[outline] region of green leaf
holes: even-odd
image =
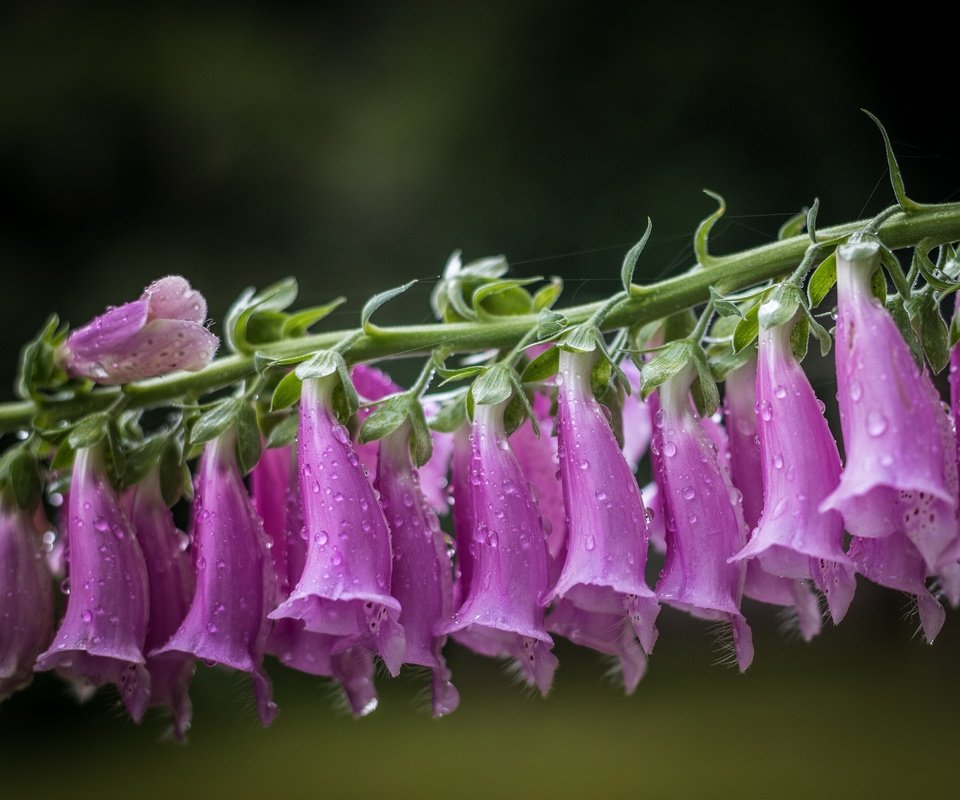
[[[316,352],[310,359],[299,364],[295,370],[295,374],[301,381],[331,376],[341,371],[341,364],[345,370],[346,366],[343,355],[333,349]]]
[[[190,431],[189,444],[193,446],[205,443],[214,439],[235,423],[242,406],[246,405],[241,399],[232,397],[219,400],[212,404],[193,424]]]
[[[819,207],[819,199],[815,198],[813,204],[807,212],[806,221],[806,227],[808,235],[812,243],[815,245],[817,244],[817,229],[816,224]]]
[[[795,317],[799,308],[803,305],[803,297],[799,288],[790,283],[776,285],[766,298],[759,304],[757,318],[760,325],[766,329],[787,323]]]
[[[428,422],[433,430],[444,433],[452,433],[460,429],[466,421],[466,391],[462,394],[457,396],[441,407],[440,411]]]
[[[224,329],[228,345],[234,352],[247,352],[249,348],[248,327],[254,315],[258,312],[279,312],[285,309],[295,301],[298,293],[298,284],[292,276],[267,287],[257,294],[253,288],[246,289],[228,311]]]
[[[37,456],[28,446],[17,446],[4,454],[1,477],[9,487],[19,508],[28,511],[35,509],[42,497],[43,481]]]
[[[704,188],[704,193],[716,201],[718,205],[717,209],[699,224],[694,237],[694,251],[699,265],[706,266],[716,263],[717,259],[710,255],[708,247],[709,234],[716,223],[726,212],[726,205],[722,196]]]
[[[292,444],[295,440],[297,436],[299,419],[297,414],[288,414],[272,427],[267,437],[267,447],[272,448],[283,447]]]
[[[911,322],[910,317],[904,303],[903,298],[898,295],[892,295],[886,307],[891,316],[897,325],[909,348],[914,359],[920,367],[923,363],[923,355],[921,343]]]
[[[796,320],[791,330],[791,348],[794,356],[798,362],[802,362],[806,356],[808,349],[810,330],[810,318],[805,314]]]
[[[693,361],[697,374],[697,378],[692,387],[693,396],[699,413],[705,417],[713,416],[719,406],[720,398],[718,388],[702,350],[696,348]]]
[[[877,126],[883,138],[886,156],[891,182],[898,204],[905,213],[912,213],[923,209],[923,205],[917,203],[909,199],[906,194],[903,178],[889,137],[885,128],[877,117],[865,109],[861,109]]]
[[[359,440],[361,444],[379,440],[391,434],[404,424],[410,415],[410,398],[405,395],[397,395],[379,402],[378,406],[362,423],[359,433]]]
[[[807,217],[807,210],[805,209],[790,217],[782,224],[778,231],[778,240],[789,239],[802,234]]]
[[[878,269],[871,275],[871,294],[883,303],[886,303],[887,293],[887,285],[883,270]]]
[[[574,352],[585,353],[595,352],[601,345],[602,337],[598,328],[590,323],[583,323],[567,330],[560,344],[563,349]]]
[[[711,353],[710,363],[711,371],[716,381],[724,381],[730,373],[736,369],[744,365],[752,357],[752,353],[748,350],[742,350],[738,353],[734,353],[732,347],[728,346],[721,351],[718,350]]]
[[[179,441],[173,438],[168,438],[165,443],[159,458],[159,475],[161,491],[164,501],[168,507],[173,506],[185,491],[192,496],[192,485],[189,471],[183,461],[183,454]]]
[[[50,466],[53,471],[58,471],[70,469],[74,460],[75,450],[70,444],[68,439],[65,439],[59,443],[55,452]]]
[[[242,402],[239,408],[237,416],[237,458],[242,474],[246,475],[256,466],[260,459],[262,451],[262,435],[258,423],[256,411],[250,403]]]
[[[322,320],[339,307],[346,302],[346,298],[341,296],[336,298],[328,303],[303,310],[288,316],[282,326],[281,334],[283,338],[298,337],[304,335],[311,326]]]
[[[550,279],[550,283],[538,290],[533,297],[533,310],[539,312],[552,307],[559,298],[562,292],[563,286],[563,282],[561,278],[553,275]]]
[[[694,356],[694,346],[687,340],[681,340],[668,343],[663,347],[648,361],[641,366],[641,393],[644,398],[648,397],[651,392],[689,364]]]
[[[509,316],[532,313],[533,307],[533,301],[529,294],[521,287],[541,281],[541,276],[523,279],[505,279],[487,282],[476,289],[473,294],[471,300],[474,309],[479,317],[488,319],[504,316]]]
[[[126,467],[122,484],[127,487],[136,485],[146,478],[154,468],[158,468],[162,454],[167,444],[167,436],[159,435],[134,444],[126,453]]]
[[[556,346],[552,346],[539,355],[531,361],[527,365],[522,374],[521,379],[522,383],[538,383],[548,379],[557,373],[559,366],[559,350]]]
[[[300,398],[302,389],[302,381],[295,371],[291,371],[284,376],[277,385],[271,397],[270,411],[275,412],[292,406],[298,402]]]
[[[881,244],[880,250],[881,262],[891,279],[891,280],[899,294],[904,298],[909,298],[911,294],[911,290],[898,259],[891,249]]]
[[[652,221],[648,216],[645,232],[641,238],[625,255],[621,269],[621,280],[624,291],[629,295],[631,294],[634,273],[637,261],[645,247],[652,231]]]
[[[732,343],[734,352],[738,353],[752,344],[756,339],[759,333],[759,310],[761,303],[757,302],[746,312],[734,331]]]
[[[484,405],[491,405],[500,403],[509,399],[513,393],[512,370],[503,364],[495,364],[483,370],[470,388],[470,393],[475,404]]]
[[[514,392],[513,397],[515,403],[518,399],[523,410],[524,416],[530,419],[532,429],[537,437],[541,436],[539,422],[535,414],[527,394],[520,382],[515,372],[511,372],[510,374]],[[522,425],[522,418],[520,422]]]
[[[361,315],[361,322],[364,333],[370,336],[374,336],[381,330],[370,321],[373,314],[382,306],[386,303],[405,292],[418,281],[412,280],[401,286],[390,289],[375,295],[367,301],[362,310]]]
[[[66,328],[60,328],[58,315],[52,314],[47,320],[36,337],[21,349],[16,384],[16,393],[22,398],[27,399],[37,397],[40,390],[57,385],[66,380],[66,374],[57,362],[57,351],[66,337]]]
[[[108,415],[104,413],[95,413],[84,418],[75,425],[67,436],[67,442],[72,450],[76,450],[95,446],[105,438],[107,434]]]
[[[836,271],[836,252],[834,251],[822,262],[813,273],[808,284],[808,293],[809,305],[811,309],[818,307],[836,283],[837,278]]]
[[[820,345],[821,356],[826,357],[832,346],[832,338],[830,334],[827,330],[813,315],[808,312],[807,317],[808,325],[810,330],[817,339]]]
[[[415,401],[411,403],[409,418],[411,425],[411,450],[414,462],[417,467],[421,467],[429,461],[433,451],[433,439],[422,408],[419,402]]]
[[[947,326],[942,317],[938,301],[928,291],[913,295],[904,305],[914,329],[918,333],[921,346],[928,362],[935,373],[939,373],[949,362],[950,348],[950,334]]]
[[[544,341],[551,340],[563,333],[567,326],[568,322],[564,315],[550,309],[542,309],[538,315],[537,332],[537,337],[539,341]]]
[[[924,250],[924,246],[919,246],[914,249],[912,263],[920,273],[928,285],[940,292],[949,293],[947,292],[955,291],[958,287],[956,283],[943,280],[936,275],[938,269],[930,260],[928,255]]]
[[[713,286],[709,287],[711,301],[712,299],[716,312],[722,317],[738,317],[742,318],[743,314],[737,304],[725,298],[713,287]]]

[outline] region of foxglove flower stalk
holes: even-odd
[[[195,556],[196,586],[186,618],[170,639],[150,656],[186,655],[251,674],[260,720],[263,725],[270,725],[277,713],[269,679],[263,669],[263,658],[270,627],[266,615],[275,598],[275,584],[269,564],[264,529],[244,485],[236,456],[237,428],[231,427],[205,445],[197,475],[191,527]]]
[[[210,364],[220,341],[204,326],[207,310],[205,298],[180,276],[167,276],[149,285],[138,300],[110,309],[70,335],[63,348],[61,358],[68,373],[74,377],[89,378],[101,384],[118,384],[160,375],[176,370],[197,371]]]
[[[166,706],[172,711],[174,736],[183,741],[190,726],[192,711],[188,690],[195,667],[193,656],[180,653],[156,656],[149,655],[150,651],[160,647],[172,636],[186,617],[195,586],[195,578],[190,556],[186,551],[188,542],[184,534],[177,530],[172,515],[163,500],[158,469],[154,469],[135,487],[127,498],[130,520],[144,556],[148,579],[150,611],[144,650],[148,654],[146,666],[151,678],[151,704]]]
[[[285,600],[303,572],[307,551],[298,477],[295,473],[292,447],[266,449],[251,476],[253,501],[271,544],[270,553],[277,580],[278,600]],[[307,631],[300,620],[283,619],[274,623],[267,643],[267,653],[276,655],[285,666],[313,675],[334,677],[338,682],[354,716],[364,716],[376,709],[378,702],[374,678],[375,668],[373,654],[359,646],[339,651],[340,637]]]
[[[856,585],[853,568],[843,549],[843,519],[833,510],[821,512],[817,506],[839,484],[840,460],[836,445],[823,414],[823,408],[792,351],[789,324],[760,329],[758,368],[752,360],[727,377],[727,404],[731,433],[731,451],[734,482],[742,491],[745,511],[750,508],[749,526],[757,525],[747,545],[734,559],[754,559],[767,574],[788,578],[810,580],[825,594],[835,625],[843,618],[852,600]],[[751,391],[750,372],[756,374],[756,392]],[[757,491],[757,475],[762,476],[762,494]],[[759,448],[754,442],[754,433],[759,429]],[[754,518],[758,504],[763,514]],[[742,372],[745,384],[738,384]]]
[[[102,446],[79,448],[75,455],[69,499],[67,530],[69,592],[65,615],[52,644],[37,660],[36,669],[40,671],[56,669],[73,681],[93,687],[114,683],[130,716],[139,722],[150,701],[150,677],[143,653],[149,618],[148,577],[142,550],[106,474]]]
[[[621,451],[600,405],[593,395],[590,382],[593,354],[571,352],[561,349],[559,373],[559,430],[560,468],[568,526],[566,557],[558,583],[543,601],[546,606],[555,599],[566,599],[582,611],[622,616],[630,622],[644,652],[651,653],[657,635],[655,623],[659,608],[655,594],[647,587],[644,576],[647,552],[647,534],[644,507],[637,482]]]
[[[404,424],[380,441],[376,486],[380,494],[382,507],[390,528],[393,559],[392,594],[401,604],[400,623],[403,627],[406,642],[405,663],[427,667],[432,673],[432,708],[435,718],[454,712],[459,704],[459,695],[451,680],[451,675],[441,652],[447,638],[433,634],[435,626],[449,618],[453,610],[453,581],[452,564],[436,514],[428,504],[420,487],[420,480],[411,458],[409,424]]]
[[[458,611],[435,630],[438,635],[459,633],[456,639],[484,655],[513,658],[528,683],[536,685],[544,695],[549,691],[558,661],[551,651],[553,642],[545,628],[541,602],[548,589],[548,559],[545,537],[538,509],[507,438],[504,426],[504,403],[476,406],[471,437],[471,457],[469,472],[471,490],[473,572],[467,596]]]
[[[11,501],[0,498],[0,702],[32,681],[35,659],[47,646],[52,638],[54,617],[52,576],[40,546],[40,538],[29,512],[20,509]]]
[[[342,637],[341,649],[363,644],[380,655],[389,672],[396,676],[404,659],[404,632],[399,620],[401,605],[390,593],[392,561],[389,529],[374,490],[353,447],[347,429],[337,421],[331,401],[336,377],[309,378],[303,382],[298,443],[301,499],[308,544],[305,569],[289,597],[269,616],[277,621],[285,618],[302,620],[307,630]]]
[[[871,278],[881,259],[878,242],[865,238],[837,248],[838,313],[835,352],[841,424],[847,460],[837,489],[822,502],[822,510],[837,510],[843,517],[846,529],[855,536],[871,538],[886,537],[898,531],[905,534],[920,552],[930,573],[936,573],[957,560],[957,526],[956,443],[945,439],[950,425],[925,370],[918,367],[893,319],[871,292]]]
[[[745,536],[742,512],[727,470],[719,463],[717,450],[707,436],[691,406],[689,393],[694,371],[688,366],[666,380],[659,389],[659,410],[654,417],[653,457],[656,476],[662,492],[666,529],[666,560],[655,591],[660,600],[702,619],[723,621],[731,623],[736,658],[741,671],[748,667],[753,657],[752,632],[740,610],[745,576],[745,565],[728,563],[728,558],[743,547]]]

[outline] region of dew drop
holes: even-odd
[[[695,496],[695,491],[693,486],[688,485],[682,489],[682,497],[686,500],[692,500]]]
[[[776,398],[781,399],[786,398],[787,392],[783,385],[777,385],[774,389],[774,394]]]
[[[677,451],[677,447],[674,442],[670,441],[665,443],[662,449],[665,456],[671,457],[675,455]]]
[[[887,419],[880,411],[873,409],[868,412],[867,419],[867,430],[870,436],[875,437],[881,436],[887,430]]]
[[[863,391],[861,383],[857,380],[853,380],[850,385],[849,390],[850,396],[853,401],[857,402],[861,399]]]
[[[589,535],[585,537],[584,544],[586,550],[591,551],[595,549],[596,543],[594,535]]]

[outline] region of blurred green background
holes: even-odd
[[[368,295],[416,276],[419,286],[381,312],[385,321],[427,320],[427,295],[450,251],[462,247],[467,258],[506,252],[516,275],[559,274],[567,281],[563,303],[599,298],[615,288],[621,257],[652,215],[655,233],[638,267],[637,280],[650,280],[689,265],[693,226],[713,207],[700,188],[723,192],[731,210],[713,237],[718,252],[768,241],[788,216],[819,195],[821,225],[874,213],[890,200],[879,136],[858,108],[865,105],[886,121],[916,200],[942,201],[960,196],[954,63],[937,18],[863,16],[838,4],[616,4],[544,2],[279,4],[235,3],[202,8],[147,2],[136,4],[6,3],[0,12],[0,372],[0,399],[11,398],[17,350],[53,309],[75,324],[135,295],[155,276],[182,272],[207,296],[214,321],[244,287],[296,274],[305,306],[343,293],[350,299],[329,324],[351,326]],[[424,688],[416,676],[382,684],[381,709],[358,723],[337,711],[323,682],[271,666],[282,716],[267,732],[257,728],[245,685],[225,673],[201,669],[194,689],[196,720],[188,748],[158,742],[163,722],[128,723],[107,694],[80,708],[46,675],[0,710],[0,793],[4,798],[204,795],[212,797],[421,796],[890,797],[951,791],[958,747],[960,624],[953,613],[934,648],[919,643],[903,597],[862,586],[847,621],[805,646],[782,636],[773,612],[751,605],[758,656],[746,677],[716,665],[707,631],[667,609],[649,674],[632,699],[602,679],[606,667],[593,655],[560,643],[561,668],[550,700],[529,697],[495,664],[454,649],[450,656],[464,704],[452,718],[435,723],[414,700]],[[833,396],[829,378],[817,379],[825,400]]]

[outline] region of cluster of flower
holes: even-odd
[[[618,659],[626,692],[635,690],[657,638],[656,620],[662,603],[730,627],[736,663],[745,670],[753,659],[752,633],[741,609],[742,596],[793,609],[807,640],[820,630],[819,592],[837,624],[852,602],[856,575],[915,596],[924,633],[932,643],[944,621],[944,610],[927,585],[932,578],[955,605],[960,599],[957,450],[953,418],[870,285],[878,250],[853,243],[838,253],[837,384],[846,461],[843,467],[820,403],[791,349],[792,322],[762,327],[754,353],[727,377],[723,413],[701,418],[690,398],[697,372],[690,364],[674,372],[644,401],[635,393],[622,401],[622,447],[591,385],[596,353],[559,344],[559,372],[533,392],[530,417],[508,437],[504,401],[474,404],[471,421],[452,433],[433,433],[433,457],[418,471],[411,454],[411,423],[404,420],[376,442],[359,443],[336,416],[336,396],[346,382],[373,405],[402,391],[383,372],[364,366],[303,379],[297,445],[266,449],[253,471],[248,493],[237,458],[235,425],[206,443],[196,474],[189,538],[178,532],[163,499],[157,470],[119,496],[106,476],[101,445],[77,449],[64,516],[69,567],[66,612],[53,642],[52,577],[36,531],[49,528],[42,515],[3,503],[0,522],[0,699],[29,681],[32,670],[55,670],[82,688],[114,683],[134,720],[151,704],[169,706],[182,737],[191,715],[187,689],[196,660],[250,673],[264,725],[276,714],[262,660],[271,653],[287,666],[337,680],[358,716],[376,708],[375,657],[395,676],[405,663],[430,670],[434,715],[451,713],[460,701],[441,651],[449,638],[484,656],[511,659],[523,680],[546,694],[557,666],[551,633]],[[170,357],[170,339],[160,330],[146,335],[148,301],[135,333],[161,361]],[[209,340],[192,340],[183,324],[203,321],[198,301],[171,323],[171,334],[213,354]],[[122,382],[142,364],[121,340],[127,331],[110,339]],[[641,492],[634,473],[648,446],[655,482]],[[648,544],[665,556],[654,588],[646,580]],[[437,515],[451,512],[455,543],[442,531]],[[960,397],[957,362],[950,371],[954,405]],[[91,362],[104,369],[103,338]],[[195,366],[185,348],[175,366]],[[101,317],[98,330],[120,330]],[[71,341],[77,355],[86,332]],[[636,385],[641,372],[625,363]]]

